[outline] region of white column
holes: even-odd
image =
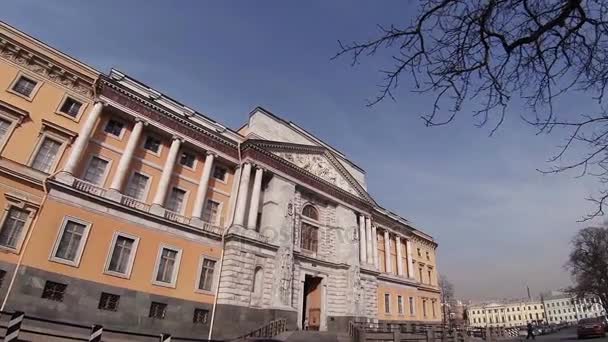
[[[202,214],[205,204],[206,195],[211,174],[211,172],[215,156],[213,152],[207,152],[202,172],[197,191],[195,202],[193,207],[191,217],[201,218]]]
[[[412,255],[412,249],[411,240],[407,239],[406,242],[407,257],[408,267],[408,277],[410,278],[414,278],[414,273]]]
[[[124,151],[120,159],[115,172],[110,188],[116,190],[120,192],[121,190],[129,168],[131,160],[140,138],[144,126],[144,122],[140,120],[136,120],[136,122],[130,135]]]
[[[367,256],[367,263],[373,265],[373,260],[372,239],[371,220],[369,217],[365,217],[366,242]]]
[[[397,259],[397,272],[398,276],[403,276],[403,267],[401,245],[401,238],[397,234],[396,239]]]
[[[373,263],[375,268],[378,269],[378,256],[377,251],[378,253],[377,242],[377,227],[374,225],[372,225],[372,247]]]
[[[76,139],[73,144],[69,158],[64,166],[63,171],[72,174],[74,173],[83,154],[92,133],[95,125],[100,115],[104,105],[102,102],[96,102],[87,116],[87,118],[82,127]]]
[[[171,144],[167,158],[164,165],[154,198],[153,203],[160,206],[164,206],[164,204],[173,171],[180,147],[181,143],[181,139],[177,136],[173,136]]]
[[[256,171],[255,174],[251,200],[248,219],[247,224],[247,228],[254,230],[256,229],[257,217],[259,206],[261,191],[261,186],[263,173],[263,169],[260,167],[256,167]]]
[[[363,215],[359,215],[359,244],[360,260],[361,264],[368,262],[367,261],[367,255],[366,251],[367,247],[366,241],[365,220],[364,216]]]
[[[241,175],[241,179],[239,189],[237,201],[234,221],[234,225],[243,226],[244,222],[248,193],[249,187],[249,183],[251,171],[251,163],[245,163],[242,169]]]
[[[390,237],[389,233],[386,229],[384,233],[385,254],[385,268],[387,273],[392,273],[391,261],[390,246]]]

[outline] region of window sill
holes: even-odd
[[[152,281],[152,284],[156,286],[164,287],[169,288],[176,288],[176,284],[174,283],[168,283],[157,281]]]
[[[108,270],[104,270],[103,274],[110,276],[126,279],[130,279],[130,274],[125,274],[113,271]]]
[[[82,115],[82,113],[77,113],[79,114],[75,117],[72,116],[66,113],[64,113],[60,111],[56,111],[55,114],[66,118],[77,123],[79,122]]]
[[[20,252],[20,248],[14,248],[0,245],[0,253],[13,254],[19,254]]]
[[[51,257],[49,260],[56,263],[62,264],[73,267],[77,268],[79,267],[79,263],[75,261],[71,261],[69,260],[63,259],[56,257]]]
[[[9,88],[7,91],[8,92],[25,100],[29,102],[32,102],[35,95],[35,91],[33,91],[33,94],[29,96],[24,95]]]
[[[214,294],[213,290],[204,290],[196,288],[194,292],[198,294],[210,295],[214,295]]]

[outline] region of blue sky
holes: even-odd
[[[347,59],[331,61],[339,39],[347,41],[372,36],[376,24],[406,23],[414,11],[409,2],[382,2],[318,1],[295,2],[275,1],[98,1],[4,0],[1,19],[106,73],[113,66],[233,128],[238,128],[244,123],[250,110],[259,104],[284,118],[295,122],[344,152],[366,171],[370,191],[380,203],[407,218],[435,237],[439,244],[439,271],[447,275],[455,285],[457,294],[467,298],[524,297],[527,284],[533,293],[567,285],[570,279],[562,267],[566,260],[571,236],[584,225],[575,222],[593,207],[583,199],[594,191],[595,183],[587,179],[575,179],[573,174],[551,176],[539,174],[535,169],[548,167],[545,161],[562,141],[563,136],[538,135],[518,118],[525,108],[513,107],[506,122],[494,136],[488,138],[489,128],[476,128],[469,113],[463,112],[452,125],[427,129],[418,117],[430,109],[431,98],[408,92],[408,80],[404,79],[396,102],[386,101],[372,108],[365,107],[365,100],[373,96],[380,78],[377,71],[387,59],[382,57],[371,59],[353,68]],[[562,103],[564,109],[581,108],[587,105],[574,97]]]

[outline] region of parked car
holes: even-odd
[[[579,339],[583,338],[594,337],[606,337],[606,330],[608,326],[603,318],[597,318],[588,318],[579,320],[577,327],[577,335]]]

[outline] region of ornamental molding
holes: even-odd
[[[176,131],[178,133],[206,145],[213,150],[222,152],[226,155],[236,159],[238,156],[237,144],[231,140],[215,133],[191,121],[187,118],[171,112],[142,98],[104,78],[98,83],[98,94],[99,94],[125,107],[134,111],[152,121],[157,122]]]
[[[40,53],[28,48],[5,36],[0,35],[0,58],[14,64],[46,79],[58,85],[87,98],[93,98],[94,94],[94,86],[95,80],[81,74],[67,67],[61,65],[56,61],[52,60]]]

